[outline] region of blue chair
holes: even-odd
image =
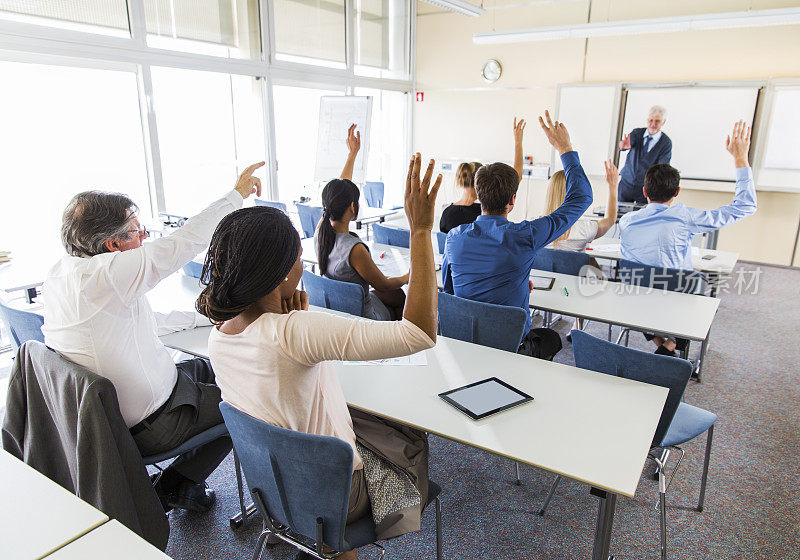
[[[693,270],[686,270],[661,267],[655,267],[638,263],[627,259],[621,259],[618,264],[618,275],[620,282],[631,285],[691,294],[705,294],[708,283],[707,277],[701,273]],[[690,340],[679,339],[681,348],[680,352],[681,358],[688,359]],[[617,340],[618,345],[625,335],[625,343],[627,347],[630,330],[626,328],[621,331]]]
[[[317,226],[322,218],[323,212],[322,206],[320,207],[297,203],[296,206],[299,216],[303,233],[306,238],[313,237],[316,230]]]
[[[383,208],[384,192],[384,182],[375,182],[367,181],[363,189],[363,193],[368,206],[375,208]]]
[[[256,198],[254,201],[256,206],[264,206],[276,208],[286,213],[287,212],[287,208],[285,204],[281,202],[275,201],[264,200]]]
[[[199,279],[202,275],[203,263],[198,262],[194,261],[190,261],[190,262],[183,266],[182,268],[185,274],[190,277]]]
[[[654,435],[650,457],[654,460],[658,468],[659,494],[661,520],[661,557],[666,560],[666,493],[684,456],[684,452],[679,446],[707,432],[705,455],[697,511],[702,512],[707,481],[714,426],[717,419],[716,414],[682,402],[683,395],[692,372],[692,364],[687,360],[635,350],[606,341],[579,330],[572,330],[572,341],[577,367],[667,388],[669,392]],[[668,482],[665,473],[665,466],[671,450],[681,454]],[[559,481],[557,476],[539,513],[543,515]]]
[[[524,334],[526,314],[521,308],[505,306],[469,300],[444,292],[438,293],[439,331],[441,335],[460,340],[511,352],[517,352]]]
[[[316,306],[339,311],[356,316],[363,316],[364,310],[364,291],[361,285],[335,280],[317,275],[305,269],[302,277],[304,289],[308,295],[310,304]]]
[[[33,340],[44,343],[44,336],[41,330],[44,322],[43,316],[34,312],[17,309],[8,306],[0,301],[0,318],[8,329],[13,346],[17,348],[27,341]]]
[[[376,542],[375,528],[371,513],[350,524],[346,523],[352,473],[353,451],[350,445],[335,437],[308,434],[274,426],[243,413],[225,402],[221,402],[220,407],[244,471],[246,481],[258,510],[263,518],[263,529],[259,537],[253,559],[257,560],[261,555],[266,537],[271,535],[318,559],[328,560],[343,552]],[[441,490],[435,483],[429,482],[428,502],[436,501],[437,560],[441,558],[441,511],[438,496]],[[323,546],[327,546],[335,552],[325,551]]]
[[[371,226],[375,242],[399,247],[408,248],[410,247],[410,232],[407,230],[389,227],[376,223]]]
[[[578,276],[582,267],[590,264],[591,258],[588,254],[582,252],[568,251],[546,248],[542,248],[535,255],[532,268],[538,270]]]
[[[447,234],[443,232],[436,232],[436,236],[437,240],[438,250],[440,254],[444,254],[445,247]]]

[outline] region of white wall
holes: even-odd
[[[658,82],[759,79],[800,77],[800,25],[787,26],[610,37],[587,40],[577,39],[497,45],[473,45],[472,36],[475,32],[587,22],[589,2],[569,2],[521,6],[519,0],[484,1],[485,8],[518,5],[504,9],[489,9],[484,16],[471,19],[418,2],[416,80],[418,91],[424,91],[424,102],[414,104],[414,149],[437,159],[492,161],[510,161],[513,156],[512,120],[515,115],[530,120],[523,150],[537,161],[549,162],[550,149],[535,120],[546,108],[555,109],[556,84],[579,82]],[[738,251],[742,259],[790,266],[800,214],[800,194],[760,191],[758,214],[720,232],[719,249]],[[633,19],[697,13],[737,11],[800,6],[800,2],[761,0],[717,0],[709,3],[689,0],[593,0],[591,21]],[[711,186],[686,183],[680,197],[685,204],[710,209],[728,202],[731,194],[697,189]],[[526,216],[539,215],[543,205],[546,182],[531,180],[520,188],[527,195]],[[504,73],[497,83],[487,86],[479,75],[484,62],[492,57],[501,61]],[[606,188],[594,180],[595,204],[606,204]],[[452,187],[443,193],[452,198]]]

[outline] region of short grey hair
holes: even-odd
[[[666,116],[667,112],[666,108],[662,106],[658,105],[653,105],[655,106],[652,106],[648,113],[648,116],[652,115],[664,117]]]
[[[64,210],[61,231],[62,242],[68,254],[79,257],[89,257],[108,252],[104,242],[111,238],[127,239],[130,235],[129,226],[138,209],[137,205],[125,194],[96,191],[85,191],[75,195]]]

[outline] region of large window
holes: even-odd
[[[408,76],[409,45],[410,25],[410,2],[403,0],[355,0],[356,29],[355,48],[355,72],[360,75],[388,78],[402,79]]]
[[[0,120],[2,127],[0,138],[2,201],[0,205],[0,249],[30,254],[34,252],[46,260],[59,252],[61,216],[68,201],[78,192],[93,189],[123,192],[137,202],[143,215],[150,216],[150,198],[138,100],[136,75],[132,72],[5,62],[0,62],[0,72],[4,83],[14,87],[0,87]]]
[[[126,0],[0,0],[0,19],[30,23],[80,31],[124,37],[130,36],[127,6]]]
[[[166,209],[170,213],[191,216],[233,187],[237,176],[247,165],[267,159],[264,138],[264,129],[261,81],[254,77],[156,67],[152,69],[153,87]],[[266,186],[266,171],[263,167],[256,174]]]
[[[409,158],[408,146],[406,133],[408,117],[407,111],[408,107],[407,94],[400,92],[362,88],[355,88],[354,95],[373,96],[370,142],[366,181],[379,181],[384,183],[384,207],[402,205]]]
[[[258,22],[259,18],[258,0],[144,0],[148,44],[154,47],[232,58],[259,58],[261,52]]]
[[[346,63],[345,24],[345,0],[274,0],[275,59],[284,61],[309,62],[334,67],[344,68]]]
[[[343,95],[344,91],[312,89],[284,86],[273,87],[274,103],[278,182],[279,196],[280,200],[290,203],[299,199],[304,195],[319,204],[321,183],[314,180],[320,101],[321,96],[336,95]]]

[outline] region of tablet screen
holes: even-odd
[[[552,288],[555,279],[552,277],[535,276],[531,276],[530,278],[533,284],[533,289],[544,290],[549,290]]]
[[[479,419],[533,400],[534,398],[494,377],[446,392],[438,395],[447,402],[474,419]]]

